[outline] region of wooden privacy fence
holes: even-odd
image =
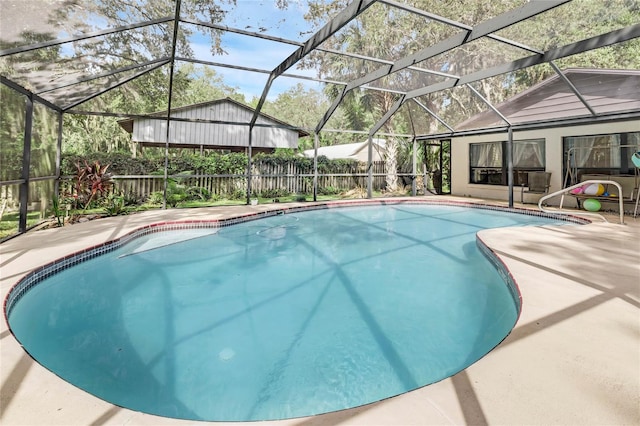
[[[253,168],[252,175],[252,193],[260,195],[261,193],[279,190],[289,193],[309,194],[313,193],[313,170],[307,168],[301,169],[293,163],[279,164],[268,164],[262,163]],[[350,190],[356,187],[367,187],[367,163],[357,163],[350,166],[346,166],[339,172],[318,172],[318,191],[339,192]],[[385,183],[384,172],[384,162],[373,162],[372,171],[374,175],[379,174],[379,176],[374,176],[373,187],[377,191],[383,188]]]
[[[252,168],[251,192],[253,196],[264,196],[268,197],[287,194],[311,194],[313,190],[313,175],[312,170],[302,170],[293,163],[277,164],[269,164],[261,163]],[[223,175],[194,174],[169,176],[178,184],[188,188],[196,187],[205,189],[212,195],[223,197],[233,196],[237,197],[241,194],[245,194],[247,184],[246,175],[237,175],[229,174]],[[367,165],[363,163],[358,163],[342,173],[318,173],[318,192],[338,193],[346,191],[359,187],[365,188],[367,184]],[[113,177],[115,192],[126,194],[131,197],[141,200],[147,199],[153,192],[162,192],[164,188],[163,175],[123,175]],[[374,162],[372,170],[374,175],[373,182],[373,190],[383,189],[385,184],[384,169],[384,162]],[[60,188],[61,196],[68,196],[74,194],[74,182],[72,176],[67,176],[62,179]]]

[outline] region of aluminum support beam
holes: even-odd
[[[32,96],[33,100],[44,105],[53,110],[57,112],[61,112],[62,110],[60,107],[41,97],[32,93],[32,92],[27,89],[3,76],[0,76],[0,83],[26,96]]]
[[[166,129],[165,152],[163,188],[163,204],[162,208],[166,210],[166,204],[168,184],[168,165],[169,149],[170,127],[171,118],[172,96],[175,60],[177,47],[177,37],[181,6],[181,0],[176,0],[171,49],[170,70],[169,74],[168,103],[166,119]]]
[[[346,85],[334,100],[330,106],[324,114],[320,121],[317,125],[315,129],[316,132],[320,132],[329,120],[346,95],[348,93]]]
[[[533,55],[510,62],[499,66],[469,74],[460,78],[458,84],[468,84],[477,81],[526,68],[543,63],[599,48],[615,44],[640,37],[640,24],[636,24],[631,26],[587,39],[574,43],[550,50],[544,53]],[[407,100],[444,90],[456,86],[455,82],[444,82],[428,86],[408,92],[404,100]]]
[[[412,178],[411,182],[412,196],[416,197],[417,193],[416,181],[417,171],[417,142],[415,136],[412,140]]]
[[[187,18],[181,18],[180,22],[197,26],[200,26],[217,30],[261,39],[300,47],[304,43],[283,38],[257,32],[250,31],[218,24],[206,22],[199,20]]]
[[[54,185],[54,195],[57,197],[59,194],[59,189],[61,174],[62,149],[63,133],[63,113],[58,111],[58,121],[57,142],[56,147],[55,170],[55,175],[56,179]]]
[[[62,44],[84,40],[91,38],[98,37],[148,26],[160,24],[173,21],[174,17],[165,17],[153,20],[105,30],[93,32],[63,39],[44,42],[34,44],[0,51],[0,57],[2,57],[49,47],[57,46]]]
[[[596,49],[612,45],[640,37],[640,24],[636,24],[624,28],[606,33],[560,47],[549,50],[542,54],[533,55],[523,58],[498,66],[470,74],[461,78],[461,84],[472,82],[502,74],[522,69],[554,60],[563,58]]]
[[[185,62],[196,63],[209,66],[233,69],[264,74],[271,74],[272,71],[268,70],[242,66],[228,64],[203,60],[194,59],[179,57],[175,60]],[[280,77],[285,77],[316,82],[328,84],[332,84],[341,86],[345,86],[349,83],[340,81],[317,78],[313,77],[287,73],[283,73]],[[397,90],[368,86],[361,86],[362,89],[389,93],[402,94],[406,93]]]
[[[513,188],[514,184],[513,173],[513,133],[512,126],[509,124],[507,133],[508,135],[506,147],[507,168],[508,198],[508,206],[512,209],[514,205],[513,194]]]
[[[578,98],[581,102],[589,111],[595,117],[597,114],[587,101],[575,86],[553,61],[550,61],[549,63],[556,73],[565,83],[570,89]]]
[[[359,15],[377,1],[375,0],[361,0],[354,1],[329,22],[308,40],[304,45],[299,48],[279,65],[275,68],[269,77],[251,120],[251,128],[254,125],[263,106],[273,81],[301,59],[307,55],[352,20]]]
[[[22,233],[26,232],[27,226],[27,219],[29,195],[30,173],[31,146],[32,138],[33,116],[34,104],[32,95],[26,97],[25,122],[23,144],[22,166],[21,175],[21,182],[19,193],[19,209],[18,232]]]
[[[271,70],[262,69],[243,66],[222,63],[203,60],[179,57],[175,59],[179,61],[199,64],[216,67],[233,69],[250,72],[265,74],[271,74]],[[299,79],[330,84],[343,85],[347,85],[347,83],[338,81],[317,78],[313,77],[294,74],[285,73],[281,76],[286,77]]]
[[[405,97],[404,94],[395,102],[387,113],[376,123],[374,125],[369,132],[370,137],[377,132],[384,124],[400,107],[404,103]]]
[[[137,73],[123,80],[116,83],[116,84],[84,98],[79,101],[75,102],[62,108],[62,112],[66,112],[75,107],[99,96],[133,80],[139,77],[163,66],[169,63],[173,70],[174,61],[169,61],[164,62],[160,63],[145,70]]]
[[[244,30],[222,25],[208,23],[201,21],[189,19],[181,19],[181,22],[206,27],[223,31],[262,39],[300,47],[305,43],[292,40]],[[314,49],[319,52],[328,53],[346,57],[358,59],[388,65],[393,64],[393,61],[372,57],[366,55],[350,52],[343,52],[338,50],[325,48],[319,46]],[[417,67],[409,67],[409,69],[420,72],[447,77],[449,76],[445,73],[425,69]]]
[[[252,137],[253,129],[254,128],[250,127],[248,136],[247,157],[248,157],[246,177],[247,177],[246,189],[246,205],[250,205],[251,200],[252,184]]]
[[[423,104],[414,98],[412,101],[422,108],[439,122],[452,132],[454,132],[454,129],[450,126],[442,119],[436,114]]]
[[[379,0],[380,2],[388,5],[426,18],[438,22],[460,29],[469,31],[473,29],[471,26],[436,15],[408,5],[389,0]],[[528,50],[532,52],[536,52],[536,50],[518,42],[491,34],[488,34],[487,38],[525,50]]]
[[[150,65],[163,62],[164,65],[170,61],[170,57],[166,57],[146,62],[142,64],[137,64],[98,74],[94,75],[90,77],[78,79],[76,81],[44,90],[38,91],[37,94],[39,95],[57,90],[68,87],[78,84],[87,82],[102,78],[109,77],[116,74],[144,67]]]
[[[423,61],[485,36],[554,8],[570,0],[550,0],[543,2],[531,2],[481,23],[471,29],[466,29],[438,43],[399,60],[387,67],[382,67],[362,77],[351,82],[343,91],[342,95],[336,98],[323,117],[321,121],[316,127],[316,131],[320,130],[326,123],[346,94],[355,88],[404,69]],[[447,82],[446,88],[453,87],[456,83],[455,79],[453,82]]]
[[[444,152],[443,151],[443,142],[441,139],[439,142],[439,168],[441,172],[441,177],[439,185],[438,193],[441,194],[443,193],[442,186],[442,179],[444,176],[442,175],[443,165]],[[449,178],[450,176],[450,168],[449,170]],[[449,190],[449,195],[451,191],[452,190]]]
[[[479,98],[497,115],[508,125],[511,126],[511,122],[490,102],[472,86],[469,84],[465,85]]]
[[[640,119],[640,111],[630,111],[632,112],[605,114],[600,114],[594,117],[590,116],[575,117],[558,119],[516,124],[512,124],[513,131],[520,131],[573,126],[582,126],[588,124],[627,121]],[[507,129],[507,125],[497,127],[457,131],[453,133],[447,133],[424,135],[416,136],[419,141],[427,140],[435,140],[443,138],[461,137],[466,136],[504,133]]]
[[[273,70],[276,78],[296,63],[337,32],[376,2],[376,0],[359,0],[351,3],[342,11],[315,34],[302,46],[298,50],[292,54]]]
[[[520,7],[506,12],[492,19],[483,22],[475,26],[471,32],[468,42],[495,32],[555,8],[563,4],[567,3],[572,0],[546,0],[544,1],[531,1]]]
[[[352,130],[330,129],[323,129],[323,132],[345,133],[352,134],[357,134],[368,135],[369,131],[359,130]],[[377,134],[381,136],[389,136],[405,138],[410,138],[414,136],[413,134],[409,134],[393,133],[378,132]]]
[[[317,157],[318,159],[319,138],[319,134],[314,132],[314,150],[313,173],[313,202],[317,201],[318,177],[318,164]]]
[[[70,110],[64,112],[69,114],[108,117],[118,117],[128,119],[139,119],[160,120],[165,121],[166,117],[157,115],[131,114],[125,114],[102,112],[80,111]],[[210,120],[181,117],[171,117],[171,122],[184,122],[197,123],[216,124],[236,126],[249,126],[249,123],[245,122],[241,122],[218,120]],[[256,123],[254,127],[277,128],[293,130],[306,133],[304,129],[295,126],[274,124]]]
[[[367,199],[371,199],[373,195],[372,193],[373,189],[373,135],[371,132],[368,137],[368,151],[367,174]]]

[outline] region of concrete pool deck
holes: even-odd
[[[519,287],[523,301],[522,313],[513,331],[498,347],[470,367],[448,379],[399,396],[361,407],[312,417],[261,423],[267,425],[374,425],[483,424],[508,425],[534,424],[547,425],[640,425],[640,218],[625,217],[626,225],[616,225],[617,216],[611,214],[609,223],[595,222],[589,225],[505,228],[481,231],[478,236],[506,265]],[[67,383],[32,360],[14,338],[3,319],[0,329],[0,425],[183,425],[204,423],[164,418],[132,411],[105,402]],[[216,220],[247,213],[292,206],[273,204],[268,205],[161,210],[103,219],[61,228],[31,232],[0,244],[0,290],[3,300],[13,285],[32,269],[71,253],[116,238],[144,225],[165,221]],[[452,197],[438,197],[439,201],[482,203],[487,201]]]

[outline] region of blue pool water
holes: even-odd
[[[390,397],[441,380],[469,366],[493,348],[509,333],[517,318],[517,304],[499,273],[477,248],[475,233],[486,228],[553,223],[549,219],[487,210],[449,206],[399,205],[343,208],[282,215],[218,229],[170,231],[139,238],[118,249],[65,270],[34,286],[13,308],[8,322],[17,338],[36,360],[69,382],[109,402],[138,411],[176,418],[229,421],[280,419],[317,414],[357,406]]]

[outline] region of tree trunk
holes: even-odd
[[[392,192],[397,191],[398,187],[397,164],[397,160],[398,142],[395,138],[391,137],[387,140],[386,145],[385,164],[386,174],[385,179],[387,191]]]

